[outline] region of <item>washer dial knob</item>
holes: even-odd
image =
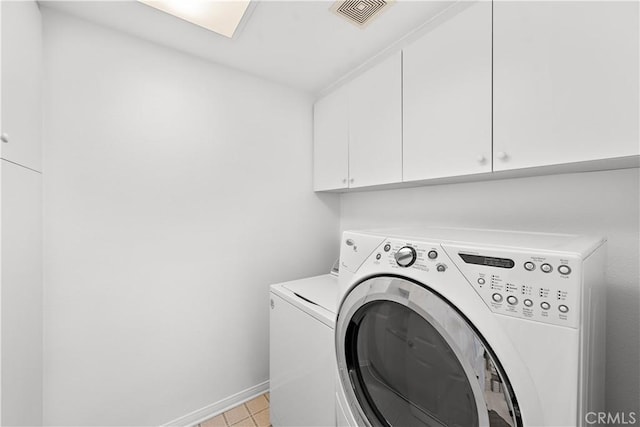
[[[409,267],[415,263],[417,256],[417,254],[414,248],[409,246],[404,246],[397,251],[394,256],[397,263],[400,267]]]

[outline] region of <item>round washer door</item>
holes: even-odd
[[[385,426],[428,426],[469,427],[482,426],[501,427],[522,425],[517,401],[503,369],[487,343],[465,317],[449,302],[425,286],[409,279],[392,276],[380,276],[366,279],[352,289],[341,305],[336,326],[336,348],[340,380],[352,413],[358,425]]]

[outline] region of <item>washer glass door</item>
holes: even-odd
[[[338,360],[341,381],[351,407],[359,424],[399,426],[458,426],[465,427],[486,426],[499,427],[520,425],[516,401],[506,378],[489,347],[464,317],[445,300],[424,286],[402,278],[384,276],[369,279],[356,286],[349,294],[341,306],[336,329]]]

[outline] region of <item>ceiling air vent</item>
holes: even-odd
[[[365,27],[385,10],[393,4],[394,0],[339,0],[334,3],[331,10],[335,13],[361,28]]]

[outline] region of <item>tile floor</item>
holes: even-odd
[[[269,396],[268,392],[251,400],[233,408],[215,417],[201,423],[196,427],[270,427]]]

